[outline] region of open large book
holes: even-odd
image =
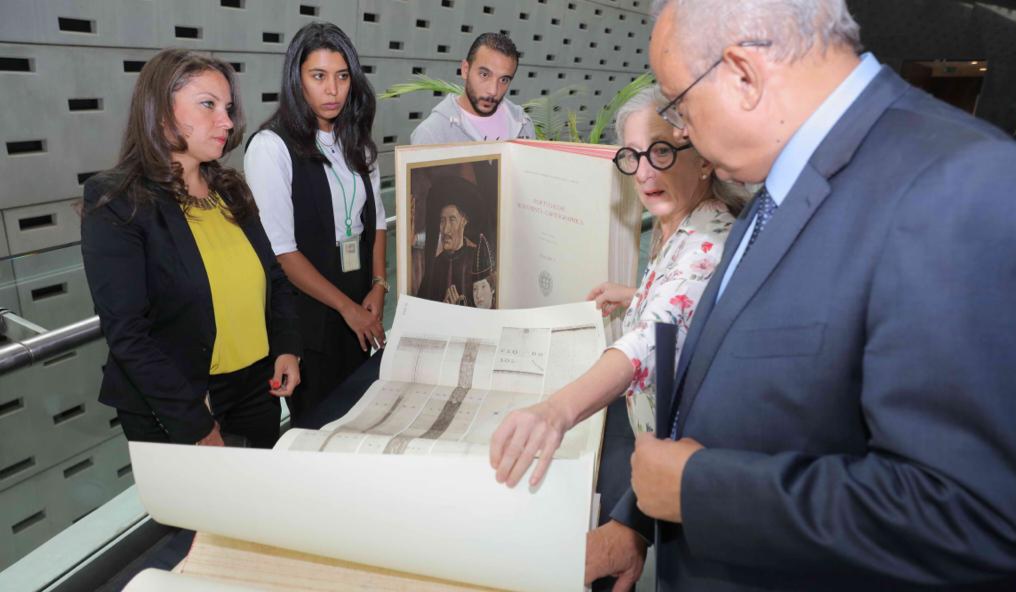
[[[612,161],[617,147],[596,145],[517,140],[505,142],[473,143],[396,147],[397,278],[398,293],[481,308],[526,308],[582,301],[594,286],[606,281],[635,286],[642,207],[631,183],[617,171]]]
[[[602,320],[591,302],[519,311],[485,311],[402,296],[381,366],[380,377],[347,415],[317,431],[290,429],[272,451],[130,443],[133,468],[141,501],[157,522],[200,531],[175,588],[201,590],[217,582],[310,590],[359,589],[370,586],[355,578],[390,576],[413,585],[374,584],[388,590],[474,589],[437,583],[432,578],[500,589],[535,591],[582,590],[586,533],[589,528],[603,417],[600,412],[568,433],[543,483],[533,491],[523,485],[512,489],[496,483],[488,459],[488,440],[507,412],[539,401],[589,368],[606,346]],[[145,574],[129,590],[159,590],[160,581],[177,574]],[[290,552],[266,552],[255,545],[270,545]],[[376,567],[402,573],[384,575]]]

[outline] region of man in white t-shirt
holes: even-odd
[[[504,98],[508,91],[518,66],[519,53],[509,37],[498,33],[483,33],[474,40],[466,57],[461,63],[461,75],[465,83],[463,95],[447,95],[418,126],[411,135],[411,144],[429,144],[535,138],[533,123],[521,107]]]

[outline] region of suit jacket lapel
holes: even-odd
[[[273,251],[264,249],[265,244],[261,240],[258,226],[260,221],[256,213],[247,220],[239,225],[264,269],[267,278],[275,256]]]
[[[174,201],[164,199],[158,201],[158,207],[166,222],[170,237],[175,246],[183,269],[193,286],[207,305],[203,307],[207,313],[210,326],[214,328],[214,313],[209,281],[203,261],[192,232],[180,206]]]
[[[680,359],[677,374],[678,382],[682,379],[702,331],[715,306],[720,286],[733,257],[759,207],[757,199],[753,199],[743,211],[733,225],[725,243],[723,256],[703,294],[694,312],[693,317]]]
[[[265,278],[266,286],[265,312],[267,325],[271,328],[272,287],[272,265],[276,260],[269,241],[262,228],[258,214],[254,213],[244,222],[240,226],[258,259],[261,264]]]
[[[735,222],[725,242],[723,257],[694,311],[692,321],[680,355],[676,373],[671,384],[673,389],[665,390],[658,389],[657,435],[669,435],[673,418],[673,413],[679,401],[680,388],[692,354],[695,350],[702,328],[712,312],[720,285],[732,258],[758,208],[758,200],[753,200],[741,213]],[[656,345],[659,349],[659,340]]]
[[[829,193],[829,184],[810,167],[806,167],[789,195],[773,216],[748,253],[743,257],[731,278],[721,299],[716,304],[698,341],[694,359],[689,363],[684,392],[680,406],[681,420],[678,427],[680,433],[688,412],[695,399],[702,381],[717,351],[734,321],[772,272],[791,246],[814,212]]]
[[[707,309],[708,318],[697,318],[692,328],[696,332],[694,345],[683,353],[676,383],[681,392],[679,407],[680,419],[678,429],[680,435],[709,367],[733,323],[783,258],[814,213],[831,191],[828,180],[848,164],[871,128],[891,104],[910,87],[888,68],[884,68],[832,129],[805,167],[787,196],[749,252],[741,261],[732,276],[722,297],[712,309]],[[707,292],[715,296],[719,281],[715,276]],[[734,252],[724,254],[724,271]],[[744,223],[738,235],[742,236],[748,224]],[[732,231],[730,240],[738,240]]]

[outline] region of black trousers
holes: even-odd
[[[280,434],[281,407],[278,398],[269,393],[269,381],[275,371],[270,357],[266,357],[243,369],[230,373],[210,376],[208,384],[209,402],[213,416],[219,424],[227,444],[243,441],[248,446],[260,448],[272,448]],[[170,442],[170,438],[162,423],[155,414],[140,414],[118,409],[117,414],[126,437],[129,441]]]
[[[343,381],[368,359],[369,353],[361,349],[357,337],[337,311],[329,308],[325,314],[323,339],[318,347],[306,346],[301,363],[301,382],[287,402],[291,416],[291,427],[308,427],[308,414],[324,399],[330,396]],[[340,273],[336,287],[356,303],[361,303],[371,288],[371,274],[362,267],[360,271]],[[370,257],[361,253],[361,266],[370,266]]]

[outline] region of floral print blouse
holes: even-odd
[[[724,243],[734,220],[723,203],[714,198],[702,202],[686,217],[677,230],[665,243],[656,257],[648,262],[645,274],[627,310],[622,323],[623,336],[611,346],[625,354],[634,366],[634,378],[625,394],[629,419],[635,433],[654,432],[656,403],[655,380],[655,322],[671,323],[678,326],[676,352],[679,356],[697,305],[722,256]]]

